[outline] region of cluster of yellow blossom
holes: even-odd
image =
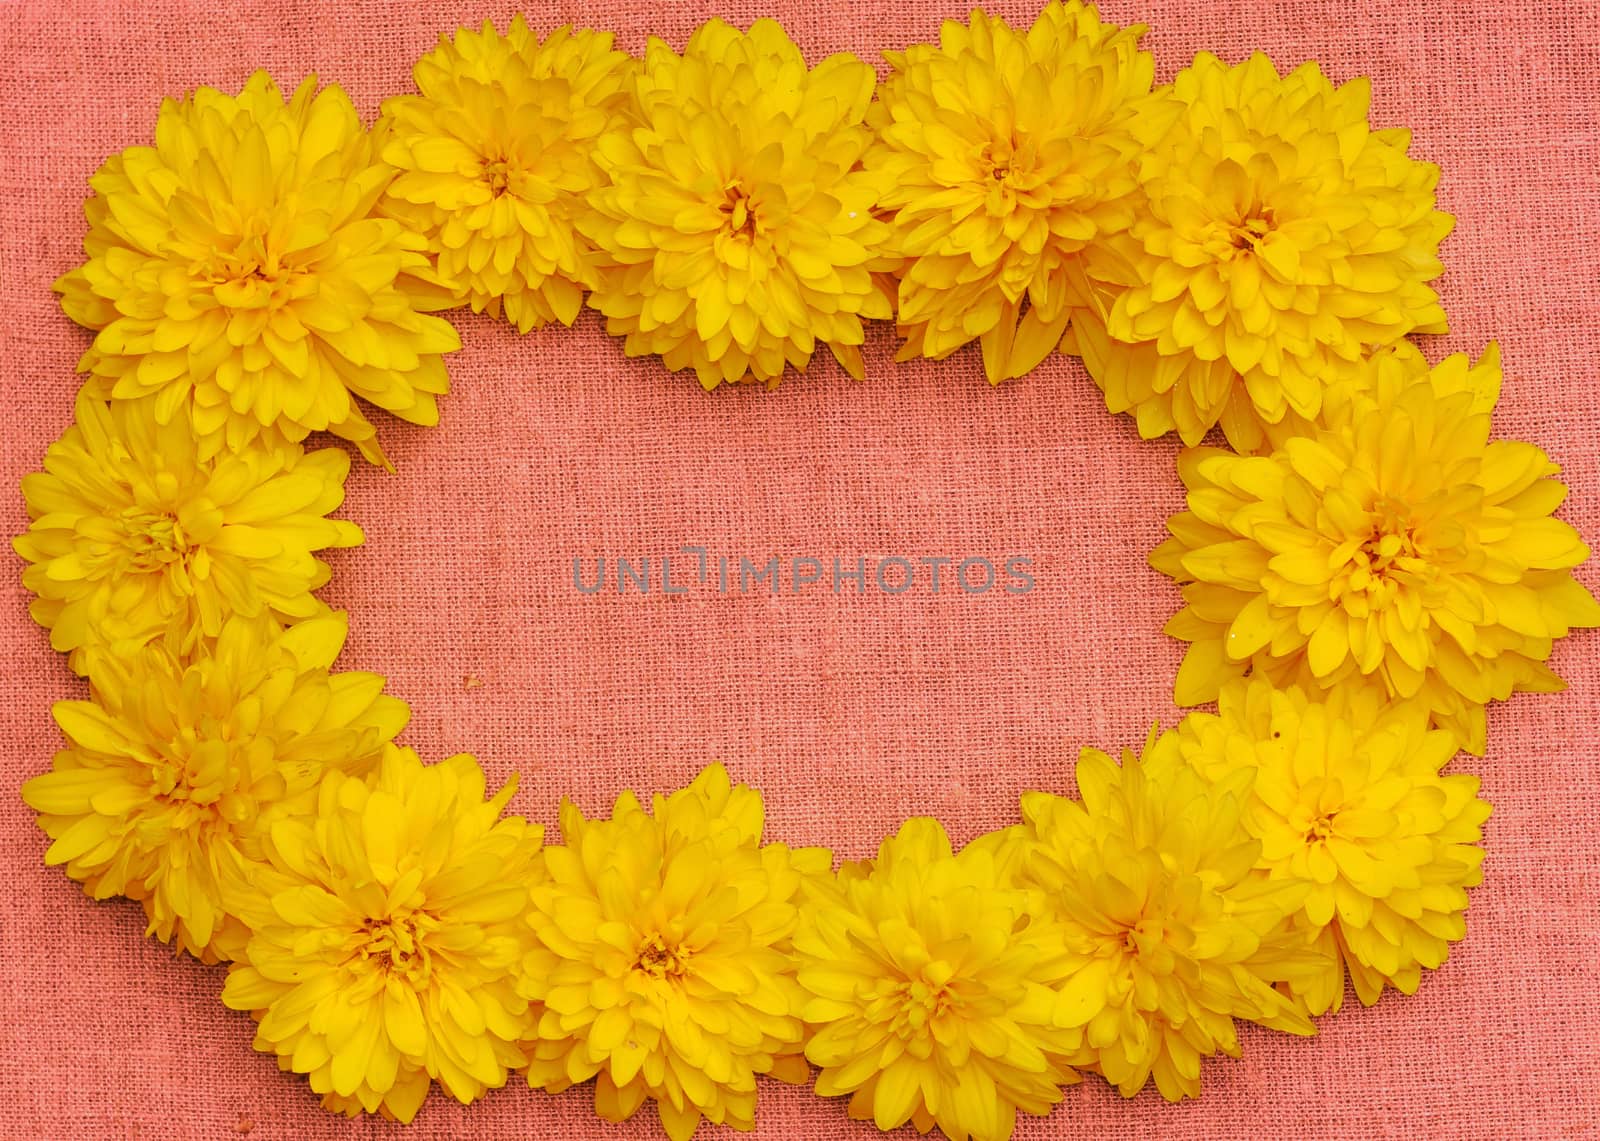
[[[1038,791],[1023,795],[1023,822],[979,838],[958,853],[933,819],[910,820],[869,862],[845,865],[804,911],[793,944],[819,1095],[850,1095],[849,1114],[888,1130],[909,1121],[924,1133],[936,1125],[953,1141],[1005,1141],[1019,1111],[1044,1115],[1061,1097],[1060,1087],[1095,1072],[1130,1098],[1151,1083],[1170,1101],[1200,1094],[1201,1060],[1218,1053],[1239,1056],[1238,1020],[1301,1035],[1314,1033],[1311,1017],[1339,1007],[1348,975],[1362,1003],[1373,1004],[1387,985],[1408,993],[1463,935],[1467,888],[1480,882],[1480,827],[1489,810],[1471,777],[1439,773],[1455,751],[1448,734],[1427,728],[1426,712],[1356,696],[1319,703],[1259,680],[1227,691],[1219,714],[1190,714],[1176,731],[1152,734],[1141,756],[1084,750],[1076,768],[1081,801]]]
[[[722,765],[712,765],[684,790],[656,798],[648,814],[630,792],[619,797],[608,820],[586,820],[570,801],[561,807],[562,846],[548,847],[527,915],[532,938],[519,985],[540,1011],[529,1045],[528,1083],[555,1093],[594,1077],[594,1108],[605,1120],[626,1121],[647,1098],[655,1102],[662,1125],[672,1141],[687,1141],[702,1119],[749,1131],[755,1119],[758,1073],[802,1084],[810,1074],[802,1056],[805,1033],[790,941],[802,914],[806,882],[829,873],[831,856],[826,849],[763,844],[764,808],[761,795],[747,785],[732,786]]]
[[[1205,1057],[1238,1054],[1240,1020],[1299,1035],[1346,997],[1411,991],[1461,937],[1488,808],[1473,777],[1444,771],[1459,749],[1483,752],[1487,703],[1563,684],[1546,664],[1557,639],[1600,622],[1600,605],[1572,575],[1589,550],[1554,513],[1566,493],[1544,451],[1489,432],[1501,382],[1498,348],[1431,366],[1405,336],[1446,326],[1432,282],[1451,219],[1433,208],[1437,168],[1408,158],[1406,131],[1369,129],[1366,81],[1335,86],[1311,63],[1282,76],[1263,55],[1232,68],[1206,54],[1162,87],[1137,28],[1103,24],[1092,5],[1056,0],[1025,31],[980,12],[889,58],[887,81],[848,53],[812,65],[776,22],[705,23],[679,52],[657,39],[635,60],[597,31],[460,30],[416,64],[417,93],[390,98],[369,131],[342,90],[308,79],[287,98],[260,72],[235,96],[206,88],[162,106],[153,143],[111,156],[92,179],[84,262],[56,282],[67,315],[93,331],[73,423],[22,487],[32,525],[14,540],[35,617],[89,691],[54,708],[66,745],[21,791],[51,841],[44,855],[93,896],[138,900],[154,936],[230,969],[222,1000],[257,1020],[256,1044],[341,1112],[411,1120],[434,1084],[466,1103],[518,1075],[551,1094],[592,1079],[596,1113],[620,1123],[649,1102],[672,1141],[708,1122],[752,1130],[761,1076],[814,1085],[881,1129],[938,1127],[951,1141],[1001,1141],[1090,1073],[1127,1095],[1197,1096]],[[957,848],[936,820],[910,819],[868,859],[833,870],[828,850],[766,842],[763,798],[715,765],[647,809],[626,792],[603,820],[562,804],[560,845],[507,809],[516,779],[493,794],[471,755],[429,765],[395,742],[410,714],[373,673],[334,671],[347,622],[314,595],[331,573],[317,554],[363,541],[341,507],[348,453],[303,443],[324,430],[389,463],[357,398],[415,424],[434,424],[457,332],[434,311],[465,305],[527,330],[577,319],[586,295],[613,334],[712,388],[804,370],[820,343],[860,378],[866,319],[895,319],[906,357],[944,358],[974,341],[992,383],[1026,374],[1057,349],[1080,355],[1112,412],[1130,412],[1144,437],[1177,432],[1188,505],[1150,561],[1180,585],[1185,604],[1166,631],[1190,644],[1174,686],[1179,704],[1218,703],[1121,757],[1085,749],[1076,768],[1081,798],[1026,792],[1019,821]]]
[[[599,136],[629,124],[631,57],[611,48],[611,34],[560,28],[541,43],[518,14],[503,37],[488,23],[478,34],[464,28],[418,62],[413,72],[420,93],[388,99],[379,124],[383,158],[400,172],[387,187],[381,210],[427,238],[438,302],[445,306],[469,302],[474,311],[506,316],[523,333],[554,320],[570,326],[582,307],[583,291],[598,285],[596,251],[575,229],[588,193],[603,181],[596,146]]]
[[[1552,692],[1563,684],[1543,663],[1571,628],[1600,626],[1600,603],[1570,574],[1590,553],[1573,528],[1551,516],[1567,493],[1546,453],[1531,444],[1490,439],[1490,414],[1497,378],[1492,359],[1473,369],[1459,356],[1431,371],[1420,357],[1394,354],[1368,369],[1356,390],[1339,396],[1338,415],[1304,435],[1286,437],[1268,455],[1242,456],[1212,447],[1189,449],[1178,460],[1190,508],[1168,521],[1171,538],[1151,555],[1151,564],[1181,584],[1185,607],[1168,623],[1167,633],[1191,643],[1175,683],[1179,705],[1212,701],[1229,679],[1249,674],[1315,691],[1372,687],[1387,699],[1419,703],[1462,747],[1480,755],[1485,747],[1485,705],[1519,690]]]
[[[354,396],[419,425],[437,423],[436,396],[448,390],[441,353],[459,348],[459,337],[447,320],[419,313],[407,288],[409,276],[429,269],[422,235],[378,215],[375,206],[395,176],[343,90],[308,77],[287,102],[265,72],[256,72],[236,97],[208,88],[162,105],[152,147],[135,146],[109,158],[91,180],[85,262],[55,283],[68,316],[97,333],[81,364],[93,392],[120,400],[152,395],[155,421],[185,424],[201,457],[246,450],[257,438],[274,446],[322,429],[352,441],[375,463],[385,456]]]
[[[1164,94],[1177,110],[1175,121],[1140,156],[1142,201],[1130,228],[1112,241],[1133,272],[1096,282],[1094,316],[1076,322],[1077,346],[1112,412],[1130,411],[1147,438],[1175,430],[1191,446],[1219,422],[1232,446],[1247,452],[1259,447],[1265,429],[1290,417],[1303,421],[1317,416],[1324,388],[1357,367],[1365,354],[1414,332],[1445,332],[1445,316],[1428,282],[1443,272],[1436,252],[1453,219],[1432,209],[1438,168],[1407,158],[1408,132],[1368,130],[1369,83],[1364,77],[1335,88],[1312,62],[1283,77],[1261,53],[1232,68],[1203,52]]]
[[[238,958],[246,932],[220,890],[226,874],[240,859],[257,859],[276,822],[306,808],[326,773],[364,774],[375,766],[381,750],[410,720],[406,704],[382,693],[383,679],[371,674],[329,672],[347,636],[343,613],[304,621],[285,633],[242,617],[229,618],[216,639],[195,655],[177,655],[162,644],[95,654],[90,701],[60,701],[53,712],[68,744],[54,759],[53,771],[27,781],[21,792],[52,839],[45,862],[62,865],[96,899],[120,894],[143,902],[152,933],[210,961]]]
[[[530,885],[538,874],[542,828],[517,817],[500,818],[515,789],[514,779],[487,800],[485,777],[474,758],[463,754],[426,767],[411,750],[388,745],[375,771],[364,778],[333,771],[323,778],[309,809],[273,823],[255,864],[236,863],[222,896],[251,932],[232,966],[222,995],[224,1003],[257,1019],[256,1049],[277,1054],[282,1069],[306,1074],[327,1108],[356,1115],[363,1110],[410,1121],[436,1080],[453,1098],[470,1103],[524,1064],[530,1007],[516,983],[530,939],[525,916]]]

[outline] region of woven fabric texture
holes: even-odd
[[[495,778],[522,773],[515,808],[552,827],[561,795],[599,813],[620,790],[675,788],[713,758],[766,792],[770,836],[860,858],[910,814],[937,814],[960,841],[1015,820],[1022,789],[1071,790],[1078,747],[1139,744],[1154,719],[1172,724],[1171,683],[1182,649],[1159,632],[1179,598],[1144,561],[1182,500],[1171,441],[1141,443],[1128,420],[1110,418],[1078,363],[1056,356],[1028,378],[991,390],[974,349],[937,364],[894,365],[890,330],[872,331],[864,384],[824,362],[778,389],[705,392],[651,360],[630,361],[588,313],[576,326],[523,336],[483,318],[465,318],[440,429],[378,423],[399,475],[357,466],[343,513],[367,529],[366,546],[335,554],[327,599],[354,616],[344,667],[380,671],[416,711],[406,739],[429,758],[472,750]],[[1455,762],[1480,774],[1491,802],[1485,884],[1474,892],[1467,939],[1416,996],[1345,1008],[1308,1041],[1247,1028],[1243,1060],[1208,1063],[1203,1100],[1173,1107],[1149,1091],[1128,1103],[1091,1078],[1044,1120],[1024,1119],[1018,1138],[1581,1137],[1600,1119],[1600,834],[1600,640],[1580,633],[1555,651],[1567,694],[1520,698],[1492,711],[1488,757]],[[1375,125],[1412,127],[1414,154],[1442,165],[1441,204],[1458,218],[1441,287],[1454,332],[1424,343],[1431,358],[1501,340],[1507,372],[1496,432],[1541,443],[1562,465],[1573,492],[1561,515],[1600,540],[1600,131],[1600,17],[1591,3],[1503,5],[1331,0],[1110,0],[1108,20],[1145,23],[1163,81],[1206,48],[1231,61],[1263,48],[1282,66],[1316,58],[1336,80],[1371,74]],[[553,1098],[513,1083],[468,1109],[435,1095],[410,1129],[325,1115],[304,1083],[250,1050],[252,1022],[218,1003],[224,969],[204,967],[144,938],[136,905],[92,902],[41,860],[46,844],[17,790],[59,747],[49,704],[83,691],[28,618],[17,559],[0,576],[0,635],[6,681],[0,731],[0,1139],[659,1137],[653,1109],[620,1127],[594,1119],[587,1087]],[[85,333],[61,315],[48,285],[80,259],[86,179],[108,152],[149,141],[160,99],[205,83],[234,90],[259,66],[290,88],[309,70],[345,86],[369,119],[385,95],[411,90],[410,64],[457,24],[508,19],[510,8],[472,3],[11,0],[0,16],[0,532],[12,536],[27,524],[17,482],[68,424]],[[678,47],[703,18],[777,16],[812,59],[849,49],[874,62],[966,12],[952,0],[662,0],[649,4],[556,2],[529,12],[540,31],[567,20],[616,30],[629,51],[656,33]],[[571,560],[658,559],[687,544],[734,559],[819,558],[825,580],[798,593],[692,586],[684,596],[576,592]],[[940,591],[831,590],[831,562],[890,557],[1031,557],[1036,587],[1027,593]],[[759,1137],[873,1137],[836,1103],[774,1083],[763,1086]],[[991,10],[1027,24],[1036,5],[1005,0]],[[1594,561],[1578,577],[1600,587]]]

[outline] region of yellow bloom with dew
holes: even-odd
[[[98,393],[122,400],[154,395],[158,420],[189,424],[205,457],[243,449],[254,439],[298,441],[321,429],[355,442],[372,462],[387,462],[356,397],[416,424],[437,423],[436,396],[448,390],[442,354],[460,346],[448,321],[416,311],[407,278],[428,269],[424,240],[394,220],[377,217],[376,206],[396,172],[381,160],[347,95],[335,84],[320,90],[309,76],[286,102],[265,71],[258,71],[236,96],[205,87],[161,106],[153,146],[134,146],[110,157],[92,178],[84,263],[55,284],[69,317],[97,333],[80,366]]]
[[[520,1044],[532,1027],[528,1003],[516,993],[515,971],[526,949],[527,886],[537,878],[542,827],[502,813],[516,786],[514,778],[487,800],[485,776],[473,757],[463,754],[426,767],[412,750],[389,745],[377,769],[364,779],[336,772],[325,777],[309,810],[274,824],[264,844],[266,861],[230,881],[231,899],[253,931],[244,952],[229,970],[222,1002],[257,1019],[256,1049],[277,1055],[281,1069],[307,1075],[326,1108],[355,1116],[364,1110],[406,1123],[414,1117],[435,1079],[454,1100],[470,1102],[502,1084],[524,1058]]]
[[[526,1072],[530,1084],[555,1093],[594,1077],[596,1113],[608,1121],[626,1121],[648,1099],[655,1101],[663,1127],[672,1141],[687,1141],[702,1119],[744,1130],[753,1129],[759,1073],[798,1083],[809,1075],[801,1053],[804,1030],[790,944],[806,880],[827,874],[828,851],[761,843],[765,810],[759,793],[747,785],[731,785],[724,767],[714,763],[685,788],[655,799],[648,815],[630,792],[618,797],[609,820],[587,820],[570,801],[561,810],[562,845],[546,849],[547,878],[534,886],[528,920],[534,944],[523,965],[522,991],[542,1009]]]
[[[381,210],[426,237],[439,283],[449,301],[506,318],[523,332],[555,320],[570,326],[582,306],[583,291],[597,284],[593,245],[576,230],[576,219],[587,210],[586,195],[602,180],[593,149],[600,134],[621,128],[632,98],[630,83],[634,60],[612,47],[612,34],[561,27],[541,41],[519,13],[503,36],[487,21],[479,33],[463,28],[421,59],[412,71],[420,94],[393,97],[383,104],[382,157],[401,172],[387,188]]]
[[[876,82],[871,66],[844,52],[810,68],[780,25],[769,19],[757,20],[746,34],[715,18],[695,30],[681,56],[652,38],[638,77],[638,121],[600,137],[597,156],[607,179],[589,198],[593,210],[578,223],[612,264],[589,299],[632,356],[659,354],[669,370],[694,369],[703,388],[749,380],[775,385],[788,365],[804,371],[820,341],[854,377],[862,377],[863,318],[889,318],[892,309],[876,250],[884,228],[874,215],[881,181],[858,167],[872,137],[863,120]]]
[[[1151,55],[1136,48],[1145,26],[1121,28],[1100,22],[1094,6],[1073,1],[1049,3],[1026,31],[974,9],[969,24],[946,20],[939,41],[885,54],[892,68],[868,119],[878,134],[865,165],[884,180],[882,207],[891,226],[883,251],[902,263],[896,322],[906,340],[899,358],[944,358],[975,339],[981,343],[986,374],[992,383],[1025,374],[1061,344],[1073,314],[1091,304],[1089,277],[1108,271],[1099,261],[1108,236],[1124,232],[1136,217],[1139,151],[1172,115],[1163,101],[1150,99],[1154,67]]]
[[[1084,749],[1075,768],[1082,803],[1039,791],[1023,794],[1023,816],[1036,841],[1021,874],[1053,903],[1067,954],[1054,1002],[1054,1023],[1076,1031],[1077,1047],[1064,1056],[1073,1065],[1100,1073],[1125,1096],[1133,1097],[1151,1078],[1167,1100],[1200,1095],[1201,1060],[1218,1052],[1239,1057],[1235,1018],[1308,1035],[1314,1028],[1295,1003],[1273,987],[1313,971],[1314,959],[1285,928],[1284,919],[1299,904],[1305,888],[1252,875],[1261,848],[1240,822],[1241,781],[1208,783],[1182,762],[1172,733],[1148,741],[1142,759],[1126,751],[1120,766],[1103,752]]]
[[[12,544],[28,564],[21,581],[36,597],[30,613],[81,674],[88,648],[161,638],[180,653],[190,652],[201,638],[216,637],[229,615],[290,623],[328,613],[312,592],[326,583],[331,572],[313,552],[361,544],[363,535],[355,523],[325,517],[342,503],[350,459],[337,448],[306,453],[297,443],[262,441],[246,451],[203,458],[187,421],[159,422],[154,398],[106,403],[85,390],[78,395],[75,424],[45,452],[44,471],[23,476],[22,489],[32,523]]]
[[[1175,682],[1178,705],[1213,701],[1226,681],[1249,672],[1316,691],[1351,682],[1373,686],[1387,697],[1418,700],[1467,750],[1484,751],[1484,705],[1518,690],[1552,692],[1564,685],[1544,664],[1555,641],[1575,627],[1600,626],[1600,605],[1570,573],[1589,553],[1574,529],[1551,515],[1567,494],[1548,455],[1529,443],[1491,440],[1487,395],[1465,381],[1471,370],[1456,362],[1441,385],[1422,381],[1367,395],[1333,426],[1291,440],[1268,456],[1242,457],[1210,448],[1191,449],[1179,459],[1190,510],[1168,520],[1172,537],[1151,555],[1151,564],[1181,584],[1186,607],[1168,623],[1167,633],[1191,643]]]
[[[1013,1134],[1017,1111],[1043,1116],[1061,1099],[1060,1084],[1078,1080],[1057,1056],[1073,1047],[1076,1034],[1056,1027],[1054,984],[1061,979],[1064,951],[1059,930],[1029,909],[1029,894],[1012,884],[995,856],[1005,843],[973,844],[955,854],[941,824],[931,818],[914,818],[881,844],[876,860],[846,870],[831,898],[820,898],[808,909],[795,940],[800,986],[809,995],[802,1014],[815,1031],[805,1052],[822,1070],[815,1087],[822,1096],[850,1095],[849,1115],[888,1131],[911,1121],[924,1134],[937,1125],[951,1141],[1002,1141]]]
[[[1146,438],[1174,431],[1191,446],[1219,422],[1234,449],[1258,451],[1265,430],[1288,416],[1315,418],[1326,386],[1358,363],[1365,352],[1414,332],[1444,332],[1447,321],[1430,282],[1442,272],[1437,250],[1454,221],[1434,208],[1438,167],[1408,158],[1409,131],[1369,129],[1370,82],[1364,77],[1335,87],[1311,61],[1282,77],[1263,53],[1233,67],[1204,52],[1173,81],[1180,113],[1173,128],[1142,157],[1141,183],[1147,200],[1124,245],[1134,272],[1133,282],[1097,293],[1101,323],[1080,320],[1075,344],[1113,412],[1131,412]]]
[[[1423,969],[1442,965],[1450,943],[1464,938],[1467,889],[1481,882],[1481,827],[1491,811],[1474,776],[1440,772],[1457,750],[1452,734],[1428,728],[1427,710],[1413,703],[1392,703],[1370,689],[1337,689],[1314,700],[1296,687],[1278,691],[1263,679],[1230,682],[1220,695],[1218,713],[1192,713],[1177,729],[1178,749],[1188,763],[1210,780],[1245,773],[1251,780],[1242,816],[1246,830],[1262,844],[1256,867],[1272,881],[1307,885],[1309,893],[1289,924],[1317,949],[1320,968],[1312,977],[1292,980],[1291,988],[1315,1015],[1340,1008],[1347,968],[1361,1002],[1371,1006],[1387,984],[1407,994],[1415,992]]]
[[[238,958],[249,932],[224,894],[224,879],[239,861],[259,860],[273,822],[302,809],[325,772],[362,773],[376,764],[380,751],[409,721],[407,704],[382,693],[383,678],[361,672],[329,672],[348,631],[343,613],[305,621],[285,633],[266,623],[233,618],[189,659],[179,659],[160,644],[122,654],[99,650],[91,656],[91,701],[60,701],[53,710],[67,744],[53,759],[52,771],[25,782],[21,794],[52,841],[45,863],[60,866],[96,900],[122,894],[142,902],[151,933],[208,961]]]

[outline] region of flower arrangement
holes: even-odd
[[[1335,85],[1312,63],[1283,75],[1260,54],[1232,68],[1207,54],[1160,87],[1138,27],[1114,28],[1078,0],[1054,0],[1026,30],[980,12],[889,58],[887,80],[849,54],[809,64],[778,23],[702,25],[680,53],[657,39],[635,60],[598,32],[485,27],[443,38],[369,130],[339,87],[307,79],[288,97],[262,72],[234,96],[207,88],[161,106],[153,142],[110,157],[91,181],[84,263],[55,283],[67,315],[94,332],[73,423],[22,486],[32,525],[14,540],[35,617],[89,689],[54,709],[66,746],[21,791],[51,841],[45,855],[94,896],[140,900],[154,936],[228,970],[223,1003],[256,1019],[256,1047],[307,1080],[328,1110],[410,1121],[432,1091],[468,1103],[518,1077],[552,1094],[591,1080],[596,1113],[621,1122],[649,1101],[673,1141],[709,1122],[753,1128],[761,1076],[807,1084],[878,1126],[997,1141],[1090,1073],[1127,1095],[1199,1096],[1204,1058],[1238,1054],[1240,1021],[1304,1036],[1345,998],[1412,992],[1461,937],[1489,806],[1451,759],[1487,748],[1485,707],[1516,692],[1561,689],[1546,663],[1556,639],[1600,623],[1600,605],[1571,575],[1589,549],[1554,513],[1566,491],[1543,450],[1489,435],[1500,379],[1498,349],[1429,366],[1406,336],[1446,327],[1432,282],[1452,219],[1435,209],[1436,168],[1408,157],[1406,131],[1370,129],[1366,81]],[[647,807],[625,792],[605,819],[562,805],[558,843],[506,809],[515,781],[491,794],[472,756],[427,764],[396,741],[410,714],[374,674],[335,671],[347,624],[314,595],[330,576],[317,552],[361,543],[360,529],[338,518],[349,457],[305,440],[326,431],[389,463],[361,403],[433,425],[456,332],[437,312],[465,305],[526,330],[575,318],[587,297],[631,355],[655,355],[709,389],[805,371],[820,345],[859,379],[865,320],[894,320],[907,357],[945,357],[974,342],[992,384],[1022,377],[1054,351],[1079,355],[1112,412],[1130,412],[1142,436],[1178,433],[1188,504],[1150,560],[1184,595],[1166,632],[1191,644],[1174,684],[1179,705],[1213,703],[1120,757],[1083,750],[1076,796],[1028,791],[1017,821],[958,848],[936,820],[913,818],[861,863],[763,841],[764,800],[717,765]]]

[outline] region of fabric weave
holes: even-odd
[[[380,671],[416,711],[404,739],[429,758],[473,750],[495,782],[520,770],[515,809],[551,826],[563,793],[594,815],[620,791],[677,788],[713,758],[766,793],[771,837],[862,858],[909,814],[937,814],[959,842],[1017,819],[1022,789],[1070,790],[1078,747],[1138,744],[1152,720],[1175,721],[1169,694],[1182,647],[1159,634],[1179,597],[1144,561],[1181,499],[1172,441],[1140,442],[1129,420],[1109,418],[1079,364],[1054,356],[1032,376],[991,391],[974,346],[941,363],[894,366],[888,329],[869,333],[866,382],[854,383],[825,358],[778,389],[702,392],[692,377],[626,358],[592,315],[524,337],[483,317],[466,317],[439,430],[378,421],[398,476],[356,464],[343,514],[367,530],[366,546],[333,553],[328,601],[353,613],[344,668]],[[1309,1042],[1250,1028],[1242,1061],[1208,1063],[1201,1102],[1168,1106],[1151,1090],[1127,1103],[1096,1078],[1070,1090],[1051,1118],[1020,1123],[1018,1138],[1590,1137],[1600,1116],[1600,990],[1600,643],[1590,631],[1559,645],[1551,662],[1571,690],[1492,709],[1487,758],[1459,758],[1492,800],[1485,884],[1474,892],[1467,940],[1414,997],[1346,1007]],[[1283,67],[1316,57],[1336,80],[1372,74],[1375,126],[1411,126],[1414,155],[1442,164],[1441,206],[1458,217],[1440,286],[1455,331],[1422,343],[1430,358],[1501,339],[1507,373],[1495,430],[1545,446],[1573,488],[1561,515],[1600,542],[1600,410],[1592,393],[1600,357],[1600,17],[1592,4],[1500,5],[1324,0],[1113,0],[1105,19],[1147,23],[1161,81],[1206,48],[1232,62],[1261,47]],[[593,1118],[588,1088],[552,1098],[514,1082],[468,1109],[434,1096],[410,1129],[325,1115],[304,1083],[249,1050],[252,1024],[217,1001],[223,976],[144,938],[135,904],[94,904],[41,859],[46,843],[17,792],[59,745],[48,705],[84,691],[28,618],[16,560],[0,579],[0,634],[8,693],[0,706],[0,868],[12,896],[0,914],[0,1138],[658,1137],[653,1110],[620,1127]],[[290,87],[308,70],[345,85],[369,120],[441,32],[511,11],[481,3],[13,0],[0,16],[0,531],[13,536],[27,524],[16,482],[68,424],[85,333],[61,315],[48,285],[80,259],[85,181],[108,152],[149,140],[160,98],[206,83],[234,91],[259,66]],[[682,596],[573,590],[571,560],[658,559],[686,545],[763,564],[771,558],[1032,557],[1036,588],[1026,594],[911,591],[792,590],[720,594],[696,583]],[[778,16],[812,59],[851,49],[873,63],[966,11],[947,0],[662,0],[537,5],[529,19],[541,33],[565,20],[614,29],[632,52],[653,32],[680,46],[701,19]],[[873,1137],[809,1091],[763,1083],[760,1138]],[[1004,0],[990,10],[1027,24],[1036,5]],[[1577,577],[1600,587],[1594,560]]]

